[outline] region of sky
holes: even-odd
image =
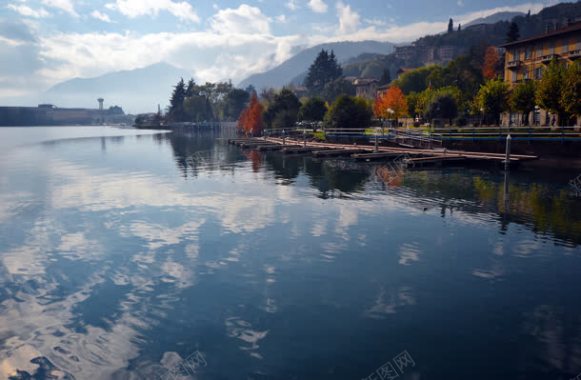
[[[250,0],[244,1],[216,0],[0,0],[0,105],[28,99],[57,83],[78,77],[95,77],[109,72],[135,69],[164,61],[192,73],[197,82],[225,80],[230,79],[235,83],[254,73],[265,71],[287,60],[300,48],[333,41],[379,40],[397,43],[410,42],[421,36],[445,31],[450,17],[458,24],[501,11],[537,12],[546,6],[556,4],[559,0],[356,0]]]

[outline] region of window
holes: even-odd
[[[536,48],[536,56],[537,58],[541,58],[543,55],[543,46],[542,44],[538,44]]]
[[[524,73],[523,74],[523,79],[525,80],[529,80],[530,78],[530,73],[528,69],[529,68],[525,69]]]
[[[531,59],[532,57],[532,49],[531,47],[527,47],[525,51],[525,59]]]
[[[539,67],[535,69],[535,79],[539,80],[540,79],[542,78],[542,67]]]
[[[555,43],[556,42],[552,41],[548,43],[549,47],[549,54],[555,54]]]
[[[513,82],[513,83],[517,81],[517,75],[516,71],[513,71],[511,74],[511,82]]]

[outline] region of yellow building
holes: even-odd
[[[521,81],[530,79],[537,80],[541,78],[545,67],[554,58],[566,63],[571,63],[581,58],[581,22],[577,22],[545,34],[521,40],[501,46],[506,49],[506,54],[504,76],[505,80],[512,85]]]
[[[504,71],[504,80],[512,86],[523,81],[541,79],[546,66],[554,59],[566,64],[571,64],[575,62],[581,64],[581,22],[575,22],[567,26],[555,29],[544,34],[502,45],[506,51]],[[557,116],[537,108],[535,112],[531,114],[529,120],[536,125],[557,125]],[[502,115],[502,122],[504,126],[519,124],[523,119],[517,114],[507,113]],[[581,117],[577,119],[577,124],[581,124]]]

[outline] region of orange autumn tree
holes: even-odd
[[[395,86],[391,86],[386,92],[380,94],[377,98],[374,105],[374,113],[377,118],[388,119],[395,119],[397,121],[408,114],[408,105],[405,96],[399,87]]]
[[[239,119],[238,124],[238,129],[246,135],[260,135],[263,129],[263,107],[258,100],[256,94],[253,94],[249,104],[245,110],[242,113]]]
[[[486,48],[482,70],[483,77],[488,80],[496,79],[497,75],[497,72],[500,58],[497,50],[494,46],[490,46]]]

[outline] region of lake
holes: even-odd
[[[514,169],[507,173],[491,166],[406,169],[387,163],[359,164],[346,160],[324,160],[242,150],[223,142],[233,131],[163,133],[104,127],[48,128],[0,128],[0,378],[18,379],[553,379],[572,379],[581,373],[581,199],[570,182],[580,173],[566,170]]]

